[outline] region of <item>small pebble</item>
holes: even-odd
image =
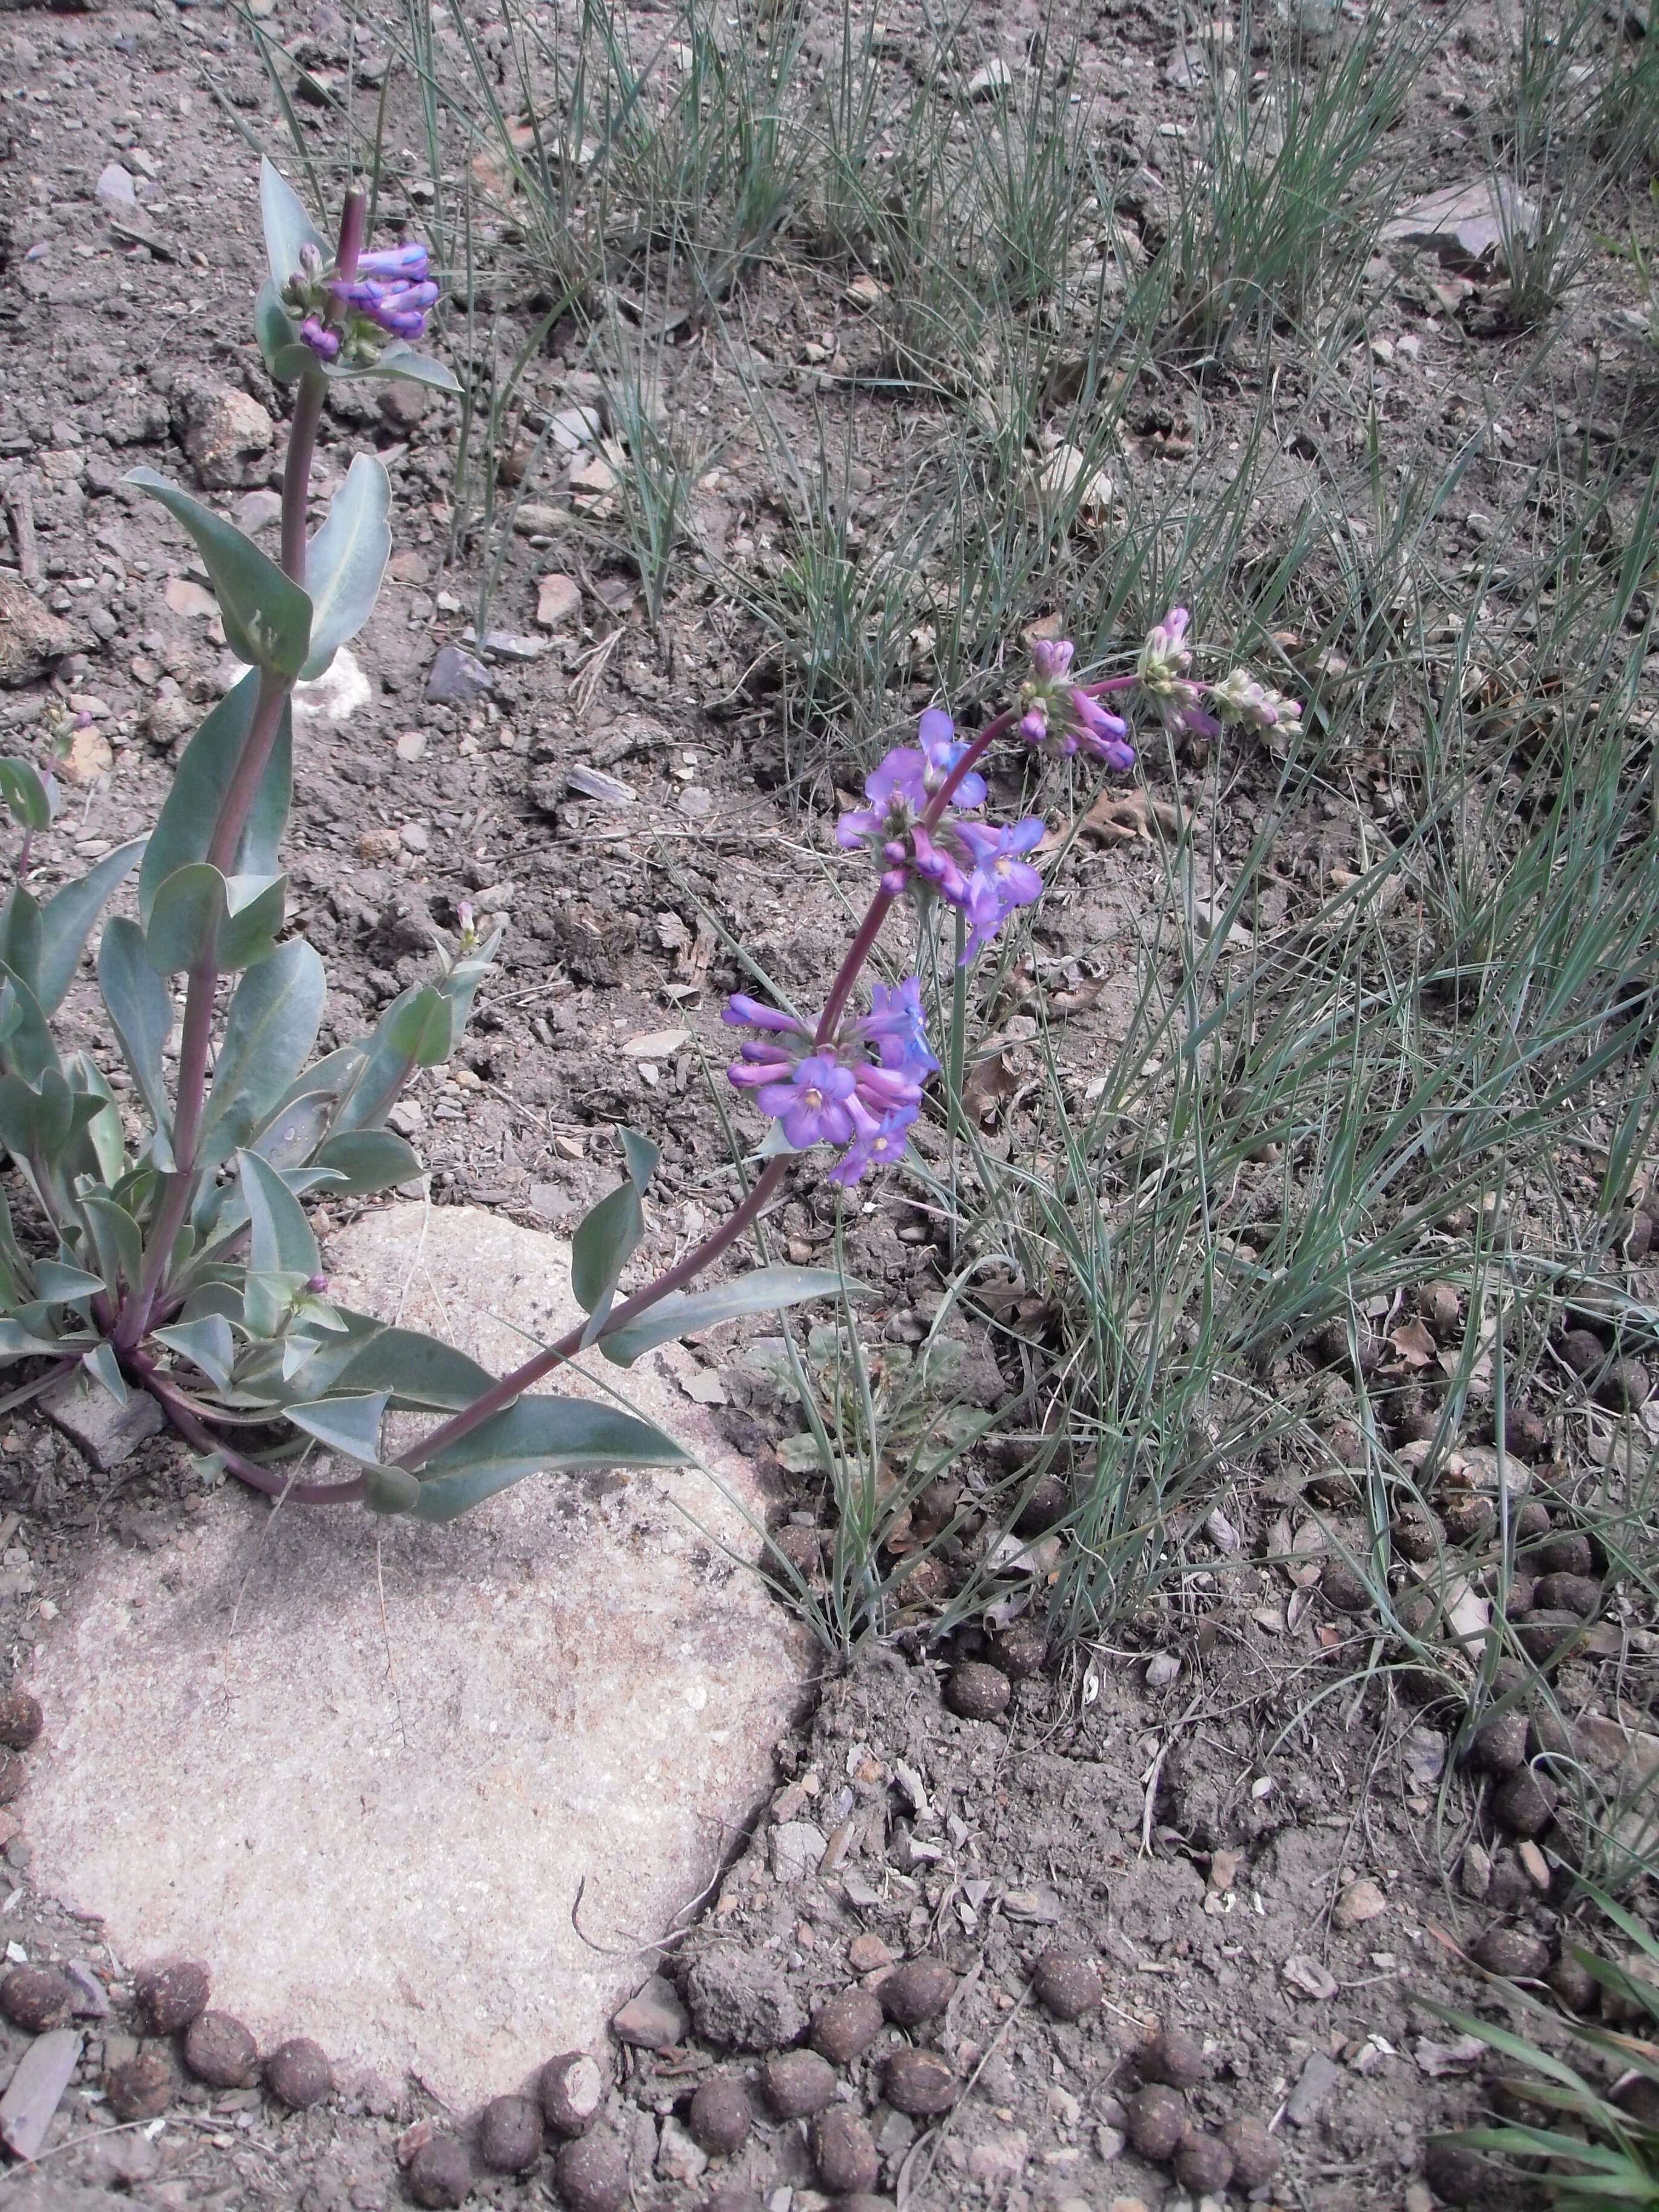
[[[1504,1442],[1506,1454],[1529,1464],[1542,1460],[1549,1452],[1549,1433],[1546,1423],[1537,1413],[1528,1407],[1505,1405]],[[1541,1503],[1534,1500],[1522,1506],[1517,1518],[1517,1531],[1528,1512],[1542,1512]]]
[[[1553,1991],[1569,2010],[1577,2014],[1587,2014],[1595,2008],[1600,1985],[1583,1961],[1567,1951],[1550,1966],[1546,1978]]]
[[[1468,1753],[1471,1763],[1486,1771],[1504,1776],[1514,1771],[1525,1762],[1528,1720],[1525,1713],[1516,1709],[1492,1716],[1480,1724],[1471,1741]]]
[[[1181,2186],[1196,2195],[1221,2195],[1231,2180],[1234,2165],[1233,2154],[1223,2141],[1198,2131],[1191,2131],[1182,2139],[1175,2160],[1175,2176]]]
[[[706,2081],[695,2093],[689,2112],[689,2130],[700,2148],[712,2155],[729,2154],[740,2148],[748,2137],[753,2124],[753,2112],[743,2082],[727,2075]]]
[[[1146,1685],[1150,1691],[1161,1692],[1172,1686],[1179,1679],[1182,1663],[1179,1656],[1174,1653],[1162,1652],[1154,1654],[1147,1662],[1145,1675]]]
[[[1158,2164],[1172,2159],[1188,2128],[1189,2119],[1184,2100],[1176,2089],[1158,2082],[1142,2088],[1128,2100],[1127,2108],[1127,2131],[1130,2143],[1140,2155]]]
[[[990,1656],[996,1667],[1013,1681],[1034,1679],[1042,1673],[1047,1656],[1048,1637],[1045,1623],[1027,1615],[1000,1630],[990,1640]]]
[[[1144,2081],[1164,2084],[1181,2091],[1194,2086],[1203,2079],[1206,2070],[1201,2047],[1194,2036],[1178,2026],[1164,2022],[1136,2053],[1136,2061]]]
[[[1587,1577],[1594,1574],[1594,1553],[1589,1539],[1581,1530],[1553,1529],[1536,1545],[1534,1564],[1540,1578],[1558,1574]]]
[[[1565,1363],[1573,1373],[1582,1378],[1592,1376],[1599,1370],[1607,1355],[1600,1339],[1592,1331],[1578,1328],[1567,1331],[1560,1341],[1560,1354]]]
[[[25,1964],[11,1970],[0,1983],[0,2011],[9,2022],[33,2033],[41,2033],[64,2025],[75,2008],[76,1992],[67,1978],[52,1967]]]
[[[1642,1363],[1633,1358],[1623,1358],[1613,1360],[1595,1383],[1595,1395],[1599,1401],[1614,1411],[1633,1411],[1641,1407],[1650,1395],[1651,1385],[1648,1371]]]
[[[1013,1523],[1014,1532],[1024,1538],[1036,1538],[1048,1534],[1064,1517],[1071,1503],[1065,1482],[1050,1473],[1039,1477]]]
[[[545,2124],[560,2136],[572,2138],[580,2136],[590,2124],[604,2098],[605,2081],[604,2072],[591,2054],[574,2051],[552,2058],[542,2068],[538,2082],[538,2093]]]
[[[887,2062],[884,2080],[886,2100],[897,2110],[914,2117],[929,2117],[948,2112],[955,2103],[960,2088],[957,2077],[945,2061],[932,2051],[902,2047],[894,2051]]]
[[[626,2158],[617,2139],[607,2132],[591,2131],[579,2139],[564,2143],[555,2160],[555,2183],[570,2212],[623,2212],[630,2195]]]
[[[1443,1533],[1437,1521],[1425,1511],[1413,1510],[1401,1514],[1391,1525],[1390,1534],[1393,1547],[1409,1561],[1422,1565],[1435,1558],[1443,1542]]]
[[[484,2165],[495,2172],[516,2173],[526,2171],[539,2157],[543,2146],[543,2120],[537,2101],[523,2095],[502,2094],[486,2103],[479,2123],[479,2154]]]
[[[265,2061],[264,2071],[266,2086],[273,2095],[293,2110],[308,2109],[331,2093],[335,2086],[332,2069],[327,2057],[313,2040],[296,2037],[278,2046]]]
[[[1327,1561],[1321,1571],[1319,1581],[1320,1593],[1334,1609],[1351,1613],[1363,1613],[1370,1606],[1370,1594],[1364,1583],[1346,1560],[1332,1558]]]
[[[825,2187],[838,2193],[872,2190],[879,2178],[880,2162],[873,2139],[862,2118],[850,2107],[838,2103],[817,2115],[811,2125],[811,2152],[818,2177]]]
[[[165,2112],[176,2094],[179,2081],[168,2057],[162,2051],[149,2048],[111,2069],[104,2077],[104,2092],[119,2122],[127,2123],[152,2119]]]
[[[1424,2176],[1432,2191],[1449,2205],[1460,2206],[1478,2204],[1486,2197],[1492,2170],[1478,2153],[1453,2142],[1430,2142],[1424,2150]]]
[[[211,1989],[208,1967],[199,1960],[168,1960],[150,1963],[137,1970],[133,1977],[134,1998],[145,2033],[156,2036],[179,2033],[206,2009]]]
[[[830,2103],[836,2093],[836,2077],[832,2065],[815,2051],[796,2050],[778,2054],[768,2059],[762,2070],[762,2081],[769,2103],[778,2116],[785,2119],[809,2117]]]
[[[916,1958],[906,1962],[884,1978],[877,1992],[883,2009],[890,2019],[907,2028],[919,2027],[945,2009],[957,1987],[957,1977],[947,1966],[937,1959]]]
[[[1471,1546],[1485,1542],[1496,1525],[1496,1510],[1492,1500],[1480,1494],[1450,1497],[1443,1501],[1442,1518],[1446,1537],[1455,1546]]]
[[[1279,2171],[1283,2157],[1278,2143],[1261,2120],[1252,2115],[1240,2115],[1229,2121],[1222,2130],[1222,2140],[1232,2155],[1232,2185],[1242,2191],[1253,2191],[1271,2181]]]
[[[417,2205],[433,2208],[459,2208],[471,2191],[472,2182],[471,2162],[463,2144],[451,2135],[436,2135],[417,2149],[408,2167],[408,2187]]]
[[[827,2002],[812,2014],[808,2039],[812,2049],[836,2065],[848,2064],[866,2049],[880,2032],[884,2017],[881,2003],[874,1994],[862,1989],[849,1989]]]
[[[1525,1930],[1499,1924],[1488,1929],[1470,1946],[1470,1956],[1488,1972],[1510,1978],[1538,1979],[1545,1976],[1550,1963],[1549,1948],[1541,1939]]]
[[[1103,1991],[1100,1975],[1091,1961],[1082,1954],[1054,1945],[1039,1957],[1033,1972],[1034,1991],[1053,2017],[1062,2021],[1075,2021],[1100,2003]]]
[[[1559,1571],[1546,1573],[1536,1581],[1533,1593],[1534,1607],[1553,1611],[1567,1611],[1585,1618],[1593,1618],[1601,1607],[1604,1595],[1601,1583],[1594,1577]]]
[[[1540,1499],[1533,1498],[1522,1503],[1515,1516],[1516,1541],[1522,1546],[1535,1546],[1540,1539],[1547,1538],[1550,1531],[1549,1510]]]
[[[1011,1685],[1007,1676],[997,1668],[975,1661],[957,1667],[951,1674],[945,1693],[945,1702],[958,1717],[976,1721],[991,1720],[1006,1711],[1011,1697]]]
[[[1560,1609],[1538,1608],[1512,1623],[1516,1639],[1528,1656],[1540,1665],[1546,1664],[1570,1642],[1577,1638],[1584,1628],[1582,1616]]]
[[[16,1753],[29,1749],[40,1735],[43,1723],[43,1711],[38,1701],[26,1691],[13,1691],[0,1698],[0,1746]]]
[[[183,2040],[183,2056],[190,2073],[210,2086],[228,2089],[250,2086],[258,2072],[257,2045],[252,2033],[240,2020],[224,2012],[210,2010],[200,2014],[191,2024]]]
[[[1535,1837],[1546,1829],[1553,1817],[1559,1794],[1554,1785],[1531,1767],[1522,1767],[1507,1778],[1495,1795],[1492,1803],[1493,1814],[1509,1832],[1522,1837]]]

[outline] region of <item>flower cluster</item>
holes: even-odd
[[[1193,654],[1185,641],[1189,614],[1184,607],[1175,607],[1149,633],[1141,648],[1135,672],[1136,682],[1166,728],[1175,732],[1183,729],[1199,736],[1213,737],[1219,733],[1219,721],[1201,705],[1205,689],[1188,677]]]
[[[1041,896],[1042,878],[1022,857],[1042,840],[1046,824],[1036,817],[1004,829],[963,818],[957,810],[981,805],[988,793],[983,778],[973,771],[957,776],[947,801],[943,797],[967,748],[956,737],[951,719],[939,709],[931,709],[921,717],[918,746],[890,750],[865,783],[868,806],[843,814],[837,825],[837,842],[845,850],[867,845],[876,854],[883,890],[895,897],[909,887],[923,897],[937,895],[963,913],[970,927],[963,958],[970,958],[994,937],[1008,913]]]
[[[1081,749],[1120,774],[1132,769],[1136,757],[1125,720],[1105,709],[1096,696],[1068,680],[1075,648],[1069,640],[1037,640],[1032,646],[1032,673],[1021,690],[1018,734],[1027,743],[1056,758],[1068,757]]]
[[[283,303],[300,318],[301,337],[324,362],[370,362],[378,356],[384,333],[410,342],[424,335],[427,313],[438,299],[438,285],[430,279],[428,248],[418,242],[362,253],[351,279],[325,265],[314,245],[301,249],[301,268],[289,280]]]
[[[743,994],[732,996],[722,1018],[728,1024],[759,1030],[762,1036],[747,1040],[727,1073],[733,1085],[755,1091],[760,1109],[780,1123],[785,1139],[798,1150],[824,1140],[844,1151],[830,1179],[845,1187],[856,1183],[869,1169],[893,1164],[904,1153],[908,1129],[917,1118],[923,1086],[939,1065],[927,1045],[918,980],[911,976],[891,988],[876,983],[869,1015],[843,1018],[831,1040],[821,1042],[805,1024]]]

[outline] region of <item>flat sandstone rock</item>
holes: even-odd
[[[22,1813],[42,1890],[104,1917],[125,1960],[176,1951],[211,1962],[215,2005],[245,2017],[264,2049],[293,2034],[314,2037],[336,2060],[401,2080],[409,2069],[458,2108],[512,2089],[553,2052],[592,2044],[652,1961],[589,1948],[571,1926],[579,1882],[584,1933],[618,1952],[660,1936],[708,1885],[726,1845],[772,1784],[771,1750],[795,1708],[809,1659],[805,1641],[730,1551],[750,1558],[763,1503],[753,1478],[678,1384],[690,1358],[672,1346],[624,1371],[587,1361],[708,1468],[530,1478],[456,1522],[435,1528],[343,1507],[276,1512],[231,1484],[161,1551],[97,1551],[32,1678],[47,1716]],[[499,1372],[526,1352],[523,1329],[547,1340],[574,1321],[565,1243],[477,1210],[403,1206],[364,1216],[330,1246],[333,1291],[343,1302],[450,1338]]]

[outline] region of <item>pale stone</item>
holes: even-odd
[[[540,627],[551,630],[579,620],[582,604],[580,590],[573,579],[562,574],[549,573],[538,580],[536,621]]]
[[[342,647],[336,653],[327,670],[317,679],[296,684],[293,696],[293,710],[296,722],[302,729],[307,723],[344,722],[370,702],[374,695],[370,681],[349,648]]]
[[[640,1953],[710,1885],[725,1847],[773,1786],[772,1753],[810,1667],[807,1644],[738,1559],[756,1557],[765,1501],[753,1475],[678,1386],[696,1363],[673,1346],[622,1371],[588,1354],[571,1388],[609,1387],[700,1456],[701,1467],[527,1480],[446,1527],[337,1509],[270,1509],[229,1485],[156,1553],[97,1548],[31,1677],[48,1723],[31,1763],[28,1822],[41,1891],[105,1918],[119,1955],[180,1954],[210,1961],[216,2003],[245,2020],[265,2048],[296,2034],[315,2038],[337,2065],[420,2077],[457,2108],[514,2088],[554,2051],[592,2047],[641,1978]],[[371,1211],[329,1243],[331,1295],[447,1337],[499,1370],[575,1320],[565,1243],[471,1208]]]

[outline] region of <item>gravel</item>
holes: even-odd
[[[690,1962],[685,1976],[685,1997],[698,2034],[718,2047],[757,2051],[774,2051],[795,2042],[806,2025],[802,2008],[777,1965],[765,1955],[729,1944],[703,1951]]]

